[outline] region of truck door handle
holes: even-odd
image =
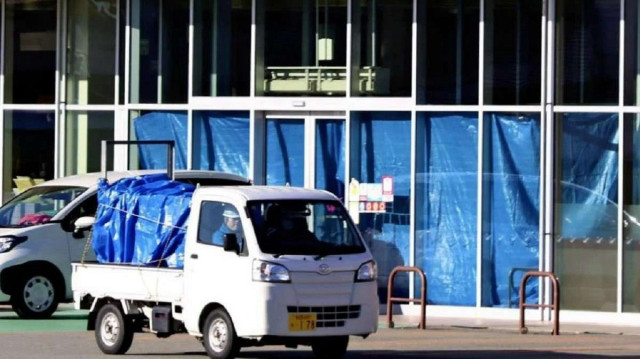
[[[192,254],[191,253],[190,258],[194,259],[198,259],[198,254],[194,254],[196,253]]]

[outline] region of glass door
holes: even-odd
[[[345,183],[345,158],[346,128],[344,116],[332,114],[295,113],[297,114],[267,114],[265,125],[265,185],[286,185],[326,190],[334,194],[344,201]]]

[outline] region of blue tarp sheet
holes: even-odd
[[[475,305],[476,289],[477,218],[478,120],[476,114],[445,114],[436,113],[420,115],[418,134],[419,139],[416,186],[416,262],[425,272],[428,282],[427,295],[429,303],[449,305]]]
[[[271,185],[287,185],[300,187],[304,186],[304,150],[305,146],[304,125],[304,120],[267,120],[266,127],[266,184]]]
[[[237,174],[243,176],[248,176],[250,131],[249,126],[249,113],[238,111],[205,111],[194,113],[193,165],[195,169],[213,170]],[[178,112],[151,112],[133,120],[137,140],[175,140],[175,169],[187,169],[187,140],[188,118],[186,113]],[[166,169],[166,152],[159,150],[159,146],[151,145],[140,145],[140,169]]]
[[[174,165],[176,169],[187,169],[187,118],[186,114],[177,112],[151,112],[133,120],[134,129],[137,140],[173,140],[175,144],[175,163]],[[139,145],[140,169],[167,169],[167,161],[166,148],[160,149],[161,145]]]
[[[521,278],[525,271],[538,269],[539,236],[540,154],[540,121],[538,115],[489,114],[485,119],[487,133],[485,138],[487,159],[484,170],[483,241],[483,306],[517,306]],[[538,302],[538,280],[531,280],[527,285],[526,297],[528,302]],[[509,279],[512,271],[512,279],[511,298],[509,298]]]
[[[362,183],[381,183],[383,175],[393,176],[394,197],[392,202],[386,203],[386,213],[361,213],[359,227],[378,264],[378,291],[381,300],[386,300],[388,276],[393,268],[400,265],[410,265],[410,200],[411,144],[411,114],[406,112],[356,112],[353,119],[358,121],[357,128],[359,132],[352,140],[352,151],[360,151],[359,162],[354,163],[352,176]],[[393,296],[408,297],[410,282],[404,272],[396,277]]]
[[[561,237],[570,239],[599,237],[608,239],[617,237],[617,219],[618,145],[618,114],[565,114],[562,120],[562,166],[561,191],[558,195],[561,205],[561,219],[558,223]]]
[[[169,180],[165,174],[126,178],[109,184],[103,178],[98,184],[98,208],[92,236],[92,244],[99,263],[125,263],[141,265],[151,265],[178,268],[183,268],[185,230],[190,211],[190,203],[195,187],[189,184]]]

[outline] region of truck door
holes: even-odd
[[[88,238],[92,232],[88,231],[84,231],[79,233],[74,233],[74,223],[76,219],[85,216],[95,216],[97,208],[97,195],[93,194],[75,207],[74,210],[69,213],[63,221],[63,227],[67,233],[66,235],[69,251],[69,258],[71,262],[78,262],[82,260],[84,255],[86,261],[95,261],[96,257],[92,248],[86,248]]]
[[[208,303],[217,302],[222,304],[231,315],[241,304],[237,290],[247,285],[251,281],[250,268],[243,224],[248,220],[244,211],[230,203],[214,200],[201,201],[199,205],[197,240],[189,236],[185,256],[185,315],[190,317],[194,315],[199,315],[200,310]],[[223,244],[225,234],[232,234],[236,236],[239,249],[238,253],[224,250]],[[193,205],[198,206],[197,202]]]

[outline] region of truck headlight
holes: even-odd
[[[362,264],[359,268],[356,275],[356,282],[361,282],[372,281],[376,280],[377,276],[377,267],[376,262],[372,260]]]
[[[2,236],[4,237],[0,237],[0,253],[4,253],[9,251],[19,244],[27,240],[27,236],[16,237],[18,236]]]
[[[254,281],[272,282],[276,282],[285,283],[290,282],[290,275],[288,269],[281,265],[263,261],[259,260],[253,260],[253,273],[252,277]]]

